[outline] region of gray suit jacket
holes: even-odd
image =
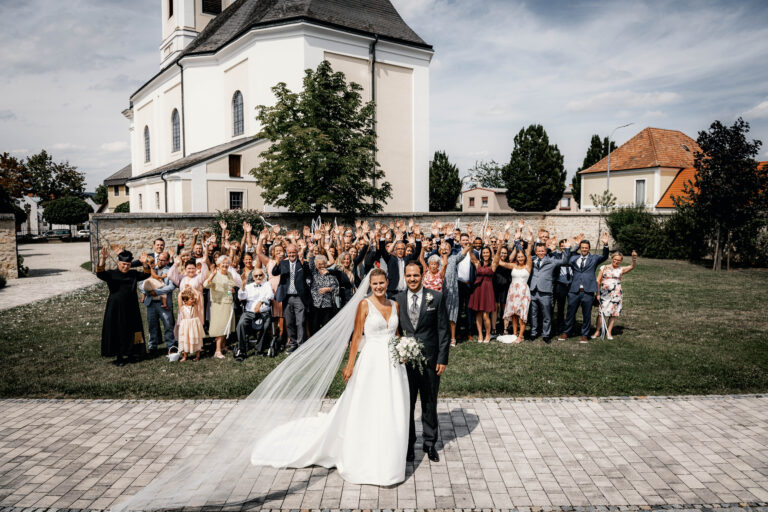
[[[533,262],[529,286],[531,292],[538,291],[544,293],[553,293],[553,283],[555,279],[555,273],[558,272],[560,266],[564,263],[564,259],[561,259],[548,254],[541,261],[540,266],[536,255],[532,256]]]

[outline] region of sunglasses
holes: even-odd
[[[264,277],[264,274],[263,273],[257,274],[254,273],[253,276],[255,278],[259,278]]]

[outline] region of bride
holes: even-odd
[[[336,316],[272,371],[246,399],[238,402],[204,441],[196,438],[184,439],[190,453],[135,495],[112,507],[112,511],[251,504],[250,493],[264,466],[291,468],[317,465],[336,468],[343,479],[356,484],[392,485],[404,481],[408,438],[409,390],[405,366],[392,364],[388,343],[398,327],[397,303],[386,299],[387,280],[385,272],[374,268],[361,283],[356,293]],[[346,351],[351,336],[349,361],[341,373],[348,385],[329,413],[320,412],[322,403]],[[369,284],[373,294],[367,299]]]
[[[395,334],[398,324],[397,303],[386,298],[387,282],[385,271],[376,268],[369,275],[372,295],[358,305],[348,362],[342,373],[344,380],[348,383],[346,389],[329,413],[300,419],[272,431],[256,442],[251,457],[252,464],[294,468],[317,465],[329,468],[336,467],[341,477],[349,482],[357,484],[392,485],[403,481],[405,477],[409,411],[409,390],[406,370],[403,365],[394,365],[390,358],[389,341]],[[356,366],[355,359],[364,332],[365,338]],[[284,433],[286,428],[293,433],[289,439]]]

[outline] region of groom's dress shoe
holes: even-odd
[[[430,447],[425,446],[424,449],[425,452],[430,461],[435,462],[439,462],[440,459],[438,454],[437,451],[434,446]]]

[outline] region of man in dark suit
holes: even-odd
[[[310,300],[310,284],[309,280],[311,273],[308,264],[301,261],[296,245],[290,243],[286,250],[286,258],[279,265],[275,265],[272,271],[272,275],[281,277],[275,295],[275,300],[282,303],[286,328],[288,333],[288,347],[286,351],[290,353],[299,347],[305,340],[304,326],[306,310]]]
[[[559,241],[559,251],[553,254],[553,257],[561,259],[563,264],[556,273],[557,277],[554,284],[553,293],[553,311],[554,325],[553,332],[563,332],[564,326],[566,301],[573,275],[573,272],[568,261],[570,258],[570,248],[566,247],[567,242],[566,238]]]
[[[399,323],[401,330],[405,336],[414,338],[423,343],[426,362],[422,374],[415,367],[407,366],[410,394],[409,440],[406,460],[411,461],[415,458],[414,447],[416,439],[414,412],[417,395],[420,396],[422,414],[423,436],[423,450],[431,461],[438,462],[439,458],[435,445],[437,440],[438,432],[437,400],[440,377],[447,367],[450,342],[450,334],[448,318],[444,297],[441,293],[423,288],[421,266],[415,262],[410,262],[405,269],[405,279],[408,289],[397,294],[396,299],[399,305]]]
[[[419,254],[421,253],[421,240],[417,239],[415,242],[416,247],[411,255],[405,256],[406,245],[404,241],[398,239],[394,243],[394,247],[393,254],[389,254],[386,248],[386,239],[380,238],[379,245],[373,260],[378,262],[379,258],[383,258],[387,267],[387,277],[388,281],[387,298],[394,299],[397,294],[406,290],[405,273],[405,268],[408,263],[412,261],[418,261]]]
[[[591,244],[588,240],[579,240],[578,253],[570,256],[569,263],[573,272],[573,276],[568,295],[568,311],[565,326],[559,340],[565,340],[571,334],[574,328],[576,312],[580,306],[582,310],[582,322],[580,343],[587,343],[589,334],[591,330],[591,311],[597,291],[597,284],[595,274],[598,265],[608,259],[609,252],[608,243],[609,239],[607,231],[601,238],[603,245],[602,255],[598,256],[590,253]]]
[[[551,316],[551,311],[554,274],[564,262],[555,255],[546,253],[548,249],[543,242],[535,245],[535,255],[532,259],[532,266],[529,287],[531,295],[530,312],[531,333],[530,337],[533,341],[541,334],[546,344],[550,343],[552,335]],[[554,248],[554,240],[551,240],[549,249]]]

